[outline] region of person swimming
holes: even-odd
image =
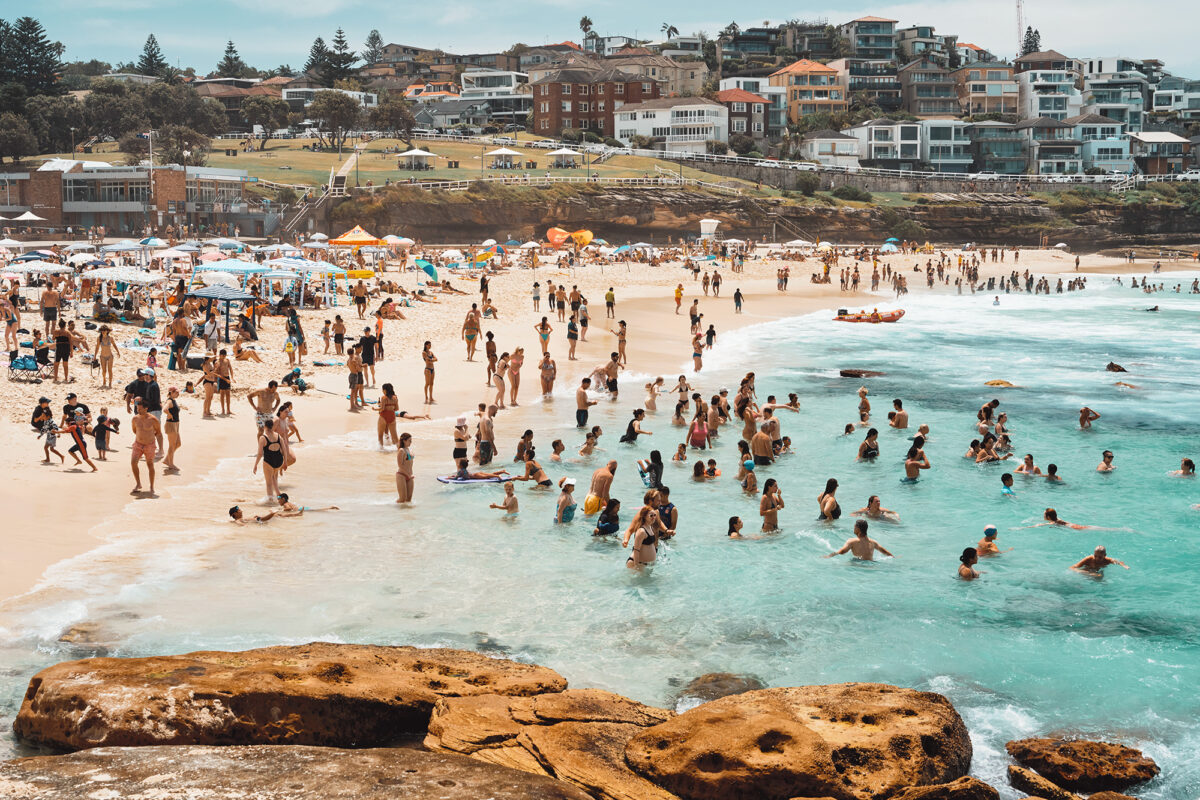
[[[818,521],[827,521],[831,522],[840,518],[841,514],[840,506],[837,501],[835,495],[838,485],[838,481],[833,478],[828,479],[824,490],[818,497],[819,514]]]
[[[850,513],[854,516],[861,516],[879,521],[900,522],[900,517],[899,513],[893,510],[882,507],[880,499],[878,495],[871,495],[868,499],[866,506]]]
[[[879,456],[878,434],[878,430],[872,427],[868,430],[864,441],[860,444],[857,457],[858,460],[871,460]]]
[[[867,536],[868,524],[866,520],[860,519],[854,523],[855,538],[848,539],[840,549],[827,555],[826,558],[830,558],[850,552],[856,560],[865,561],[873,561],[875,551],[892,558],[896,557],[876,541]]]
[[[1008,497],[1016,497],[1016,494],[1013,488],[1014,479],[1012,473],[1004,473],[1001,477],[1002,488],[1001,489],[1001,495]]]
[[[977,579],[982,573],[973,567],[978,561],[978,553],[976,548],[969,547],[964,549],[960,557],[960,564],[957,571],[958,577],[963,580],[968,581]]]

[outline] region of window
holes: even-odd
[[[550,119],[542,119],[541,121],[540,128],[547,131],[550,127]]]
[[[578,104],[578,110],[582,113],[589,112],[590,108],[588,102],[584,101],[580,101]]]
[[[626,140],[632,139],[636,134],[636,129],[621,129],[618,134],[618,138]]]
[[[568,118],[562,118],[562,128],[568,128],[572,127],[572,119]]]
[[[549,88],[550,88],[548,84],[543,84],[539,86],[539,94],[544,96],[549,94]]]
[[[605,101],[598,101],[596,105],[596,110],[599,112],[604,112],[606,109],[606,105]]]
[[[753,122],[753,131],[756,133],[763,133],[763,122]]]
[[[562,84],[562,89],[561,93],[564,95],[568,95],[572,93],[572,84],[567,83]]]
[[[746,130],[746,121],[743,119],[736,119],[732,121],[732,128],[733,132],[738,133],[744,133]]]
[[[648,82],[644,82],[641,84],[642,92],[646,94],[651,93],[652,89],[652,84]]]
[[[764,104],[756,103],[753,106],[753,112],[757,114],[763,113],[764,109]]]
[[[624,94],[625,85],[620,83],[614,85],[615,94],[622,95]]]
[[[589,87],[586,85],[580,85],[578,94],[585,96],[589,94]]]
[[[746,102],[734,102],[732,109],[734,113],[746,113]]]
[[[671,135],[671,129],[668,125],[667,127],[653,127],[651,135],[654,137],[666,137]]]
[[[549,113],[549,102],[542,102],[539,109],[540,113],[545,114]]]
[[[568,113],[572,111],[572,103],[569,101],[561,101],[561,106],[560,111]]]

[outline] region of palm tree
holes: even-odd
[[[731,22],[721,31],[721,35],[731,39],[736,36],[743,31],[736,22]]]
[[[664,38],[668,40],[680,34],[678,28],[666,22],[661,25],[661,30],[664,35]]]
[[[591,32],[593,27],[593,21],[586,15],[579,20],[579,27],[581,31],[585,36]]]

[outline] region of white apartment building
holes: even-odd
[[[966,173],[970,171],[973,163],[972,140],[970,133],[970,124],[960,119],[926,119],[920,121],[921,132],[920,143],[921,160],[937,172],[950,173]]]
[[[728,142],[728,110],[724,105],[702,97],[671,97],[654,99],[634,104],[623,105],[615,113],[616,138],[628,145],[635,136],[654,138],[656,148],[671,151],[705,153],[707,140]]]
[[[1015,74],[1018,87],[1018,113],[1021,119],[1049,118],[1059,120],[1081,115],[1083,106],[1083,96],[1076,84],[1076,75],[1073,71],[1035,69]]]
[[[527,73],[484,68],[470,68],[460,75],[461,90],[459,94],[461,99],[488,103],[492,119],[523,124],[526,116],[533,106],[532,94]]]

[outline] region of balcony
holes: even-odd
[[[852,64],[848,65],[848,73],[852,76],[862,76],[866,77],[875,76],[893,76],[897,75],[897,68],[893,65],[889,66],[885,65],[872,66],[863,64]]]

